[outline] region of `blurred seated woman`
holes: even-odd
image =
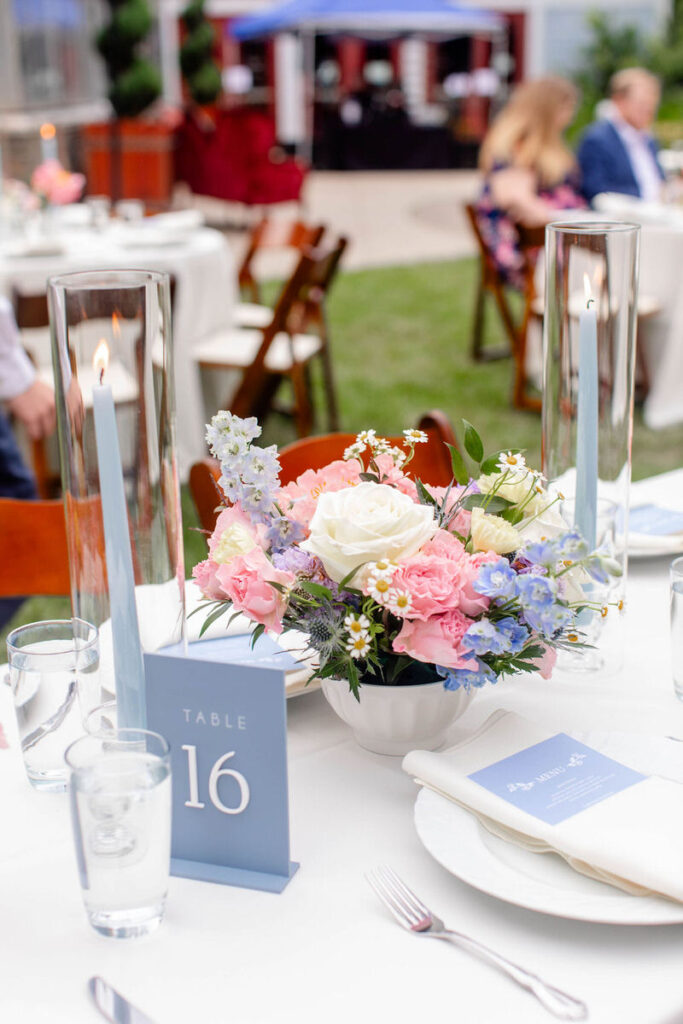
[[[494,120],[481,146],[479,162],[485,176],[483,192],[477,204],[477,218],[482,236],[506,282],[516,288],[523,288],[523,262],[515,222],[530,226],[538,226],[557,219],[557,210],[584,207],[586,202],[580,197],[577,163],[563,139],[563,133],[574,117],[578,94],[571,82],[559,77],[547,77],[522,84],[515,89],[509,101]]]

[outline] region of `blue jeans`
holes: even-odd
[[[37,496],[36,486],[32,474],[25,464],[8,420],[4,413],[0,409],[0,497],[6,497],[30,500],[35,500]],[[9,621],[23,602],[23,598],[0,598],[0,629]],[[11,553],[6,553],[4,557],[11,557]]]

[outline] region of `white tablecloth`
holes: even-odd
[[[416,785],[401,770],[400,759],[371,754],[360,749],[317,691],[288,702],[292,855],[302,866],[281,896],[172,878],[166,923],[149,939],[125,942],[103,939],[90,930],[82,908],[65,796],[36,794],[26,783],[13,729],[8,688],[0,687],[0,720],[6,725],[11,749],[0,752],[1,1020],[26,1024],[94,1024],[99,1019],[86,994],[86,978],[100,973],[161,1024],[293,1024],[442,1021],[470,1024],[546,1024],[553,1019],[530,996],[490,968],[454,948],[406,934],[393,921],[366,884],[363,873],[379,863],[390,863],[450,925],[469,933],[588,1002],[592,1024],[662,1024],[683,1018],[682,927],[645,928],[592,925],[536,914],[483,895],[450,875],[422,848],[412,824]],[[478,694],[464,717],[453,726],[453,738],[478,726],[495,708],[506,707],[559,729],[603,729],[683,736],[683,706],[673,696],[669,655],[667,558],[632,563],[629,578],[625,668],[617,676],[544,681],[536,677],[507,680]],[[661,503],[683,509],[683,471],[662,477],[656,493]],[[635,500],[650,500],[651,494],[635,485]]]
[[[193,347],[207,335],[231,324],[236,298],[236,277],[233,255],[223,234],[203,227],[170,244],[125,245],[125,231],[109,231],[99,234],[83,229],[55,234],[55,240],[65,250],[59,255],[13,256],[0,249],[0,294],[9,295],[15,283],[25,290],[43,290],[49,276],[79,270],[126,268],[166,271],[176,277],[176,293],[173,325],[176,386],[178,455],[181,474],[185,478],[192,463],[206,454],[204,431],[206,420],[198,367],[192,357]]]
[[[681,287],[681,269],[683,265],[683,207],[648,203],[625,196],[611,194],[596,198],[602,216],[622,220],[630,220],[641,225],[640,275],[639,292],[655,299],[662,309],[657,315],[641,323],[639,336],[645,348],[645,357],[650,378],[650,390],[644,406],[644,419],[649,428],[658,429],[683,421],[683,291]]]

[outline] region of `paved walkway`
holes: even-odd
[[[463,204],[476,197],[479,187],[479,175],[473,171],[398,171],[394,172],[312,172],[307,180],[303,196],[303,212],[307,220],[325,222],[333,233],[346,234],[351,242],[344,260],[345,269],[351,269],[452,259],[470,255],[476,250],[463,210]],[[238,206],[194,196],[190,202],[205,210],[208,220],[228,224],[247,224],[254,215]],[[292,217],[298,214],[297,204],[279,204],[270,211],[272,217]],[[259,271],[279,276],[283,265],[278,257],[266,261],[265,256]],[[227,230],[239,253],[244,245],[244,231]]]

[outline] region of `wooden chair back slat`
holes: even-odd
[[[302,221],[288,221],[264,218],[252,230],[243,259],[238,271],[239,287],[247,292],[252,302],[260,302],[260,285],[253,272],[253,262],[259,251],[265,249],[291,249],[301,252],[319,244],[325,231],[324,225],[309,225]]]

